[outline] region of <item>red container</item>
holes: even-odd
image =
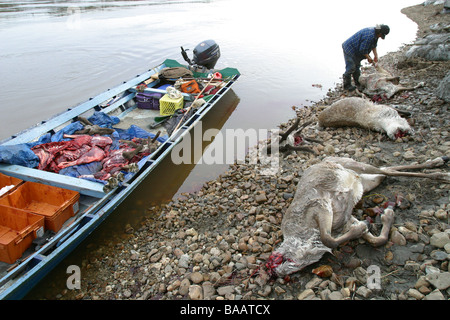
[[[11,207],[0,206],[0,261],[1,261],[11,264],[21,257],[25,251],[29,248],[38,233],[43,233],[44,225],[44,217]]]
[[[64,223],[78,212],[79,208],[78,200],[80,196],[78,192],[74,191],[27,181],[21,185],[14,191],[8,195],[0,199],[0,205],[7,206],[23,210],[43,216],[45,219],[45,229],[56,232],[60,230]]]

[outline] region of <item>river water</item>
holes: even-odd
[[[313,1],[283,0],[279,1],[257,0],[173,0],[125,1],[103,0],[55,1],[45,0],[0,0],[0,109],[1,113],[0,140],[5,138],[68,108],[76,105],[143,72],[169,58],[183,62],[179,46],[192,49],[203,40],[213,39],[220,45],[221,57],[216,67],[237,67],[242,75],[231,91],[204,120],[204,128],[231,129],[275,129],[281,123],[295,116],[292,106],[303,106],[319,100],[340,81],[344,66],[341,43],[359,29],[381,23],[388,24],[392,30],[385,40],[379,40],[378,52],[380,56],[414,40],[418,26],[399,12],[402,8],[418,4],[419,0],[379,0],[375,2],[352,0],[335,1],[331,0]],[[204,182],[215,178],[227,169],[227,165],[213,165],[198,164],[176,166],[164,160],[158,170],[126,200],[90,241],[109,241],[115,237],[116,229],[122,229],[125,224],[137,224],[149,206],[168,201],[182,193],[199,189]]]

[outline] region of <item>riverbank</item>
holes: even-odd
[[[277,299],[281,300],[310,299],[332,300],[349,299],[390,299],[395,300],[418,299],[449,299],[449,192],[450,186],[436,181],[399,178],[388,178],[364,200],[368,208],[380,199],[392,199],[399,194],[405,199],[402,208],[396,210],[395,221],[388,244],[375,250],[361,240],[352,241],[326,255],[318,262],[293,275],[288,279],[269,279],[263,266],[269,256],[282,240],[280,226],[283,215],[291,203],[301,172],[311,165],[330,155],[351,157],[359,161],[380,165],[421,162],[441,156],[450,156],[449,127],[449,103],[436,97],[435,90],[450,68],[449,62],[432,62],[417,58],[406,59],[405,54],[412,45],[407,45],[398,51],[382,56],[379,63],[408,84],[426,83],[423,88],[394,96],[389,102],[411,112],[410,120],[416,134],[394,142],[382,134],[354,128],[320,129],[316,126],[307,127],[302,133],[325,142],[314,145],[320,156],[299,152],[280,159],[281,170],[275,175],[261,175],[255,166],[247,163],[234,165],[218,179],[207,183],[200,191],[183,197],[159,208],[150,208],[155,218],[143,221],[140,229],[126,228],[126,239],[112,247],[94,249],[82,266],[81,290],[65,290],[52,299],[70,300],[75,299],[98,300],[123,299],[141,300],[210,299]],[[418,5],[401,11],[419,25],[418,38],[425,36],[431,24],[445,20],[447,16],[436,14],[443,6],[424,6]],[[303,120],[315,118],[321,110],[343,96],[343,92],[339,86],[321,101],[307,108],[297,108],[296,113]],[[380,289],[370,289],[367,285],[367,268],[373,265],[380,267]],[[319,277],[311,271],[322,265],[329,265],[333,272],[328,277]],[[362,219],[369,212],[359,208],[355,213]],[[289,123],[281,124],[281,130],[286,129],[294,120]]]

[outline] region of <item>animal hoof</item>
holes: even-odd
[[[116,174],[115,177],[119,182],[120,180],[120,182],[124,180],[124,174],[121,172],[120,172]]]
[[[130,163],[129,171],[132,172],[137,172],[139,169],[139,167],[137,163],[132,163],[131,165]]]
[[[383,225],[390,225],[393,223],[395,214],[393,210],[388,208],[389,209],[385,209],[384,213],[381,214],[381,221]]]

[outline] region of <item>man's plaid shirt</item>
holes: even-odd
[[[342,46],[345,53],[356,58],[363,58],[365,54],[369,54],[377,45],[377,38],[375,32],[375,28],[365,28],[359,31],[352,36],[343,43]]]

